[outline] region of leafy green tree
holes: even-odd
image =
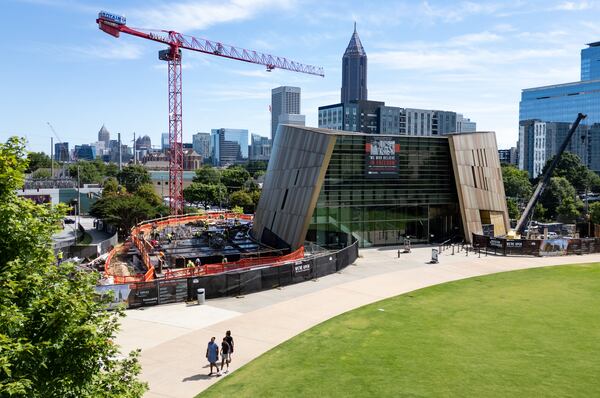
[[[520,170],[511,165],[502,165],[502,174],[506,197],[513,198],[523,201],[528,200],[532,193],[532,186],[528,176],[528,172],[524,170]]]
[[[267,170],[268,163],[265,161],[258,161],[254,160],[256,161],[250,161],[244,165],[244,167],[251,175],[257,172],[262,171],[264,171],[263,172]]]
[[[193,178],[193,182],[196,183],[209,184],[213,185],[221,183],[221,175],[218,169],[215,168],[208,165],[205,165],[195,171],[195,175]]]
[[[553,177],[564,177],[575,188],[577,192],[584,192],[590,183],[595,183],[600,186],[596,181],[597,181],[591,173],[595,174],[588,169],[577,155],[570,152],[564,152],[559,160],[553,173]],[[549,159],[544,167],[541,175],[543,175],[554,160],[555,156]]]
[[[239,166],[233,166],[222,171],[221,176],[221,182],[226,186],[229,193],[239,190],[243,188],[245,183],[250,177],[250,175],[247,170]]]
[[[162,210],[166,214],[162,207],[157,207],[150,204],[142,197],[132,194],[123,194],[103,197],[94,203],[89,211],[92,216],[106,221],[117,227],[120,236],[127,236],[131,227],[141,221],[154,218],[160,215]]]
[[[151,184],[151,179],[150,175],[148,171],[144,166],[140,165],[130,165],[123,168],[121,172],[119,172],[118,177],[120,184],[124,185],[128,192],[134,193],[144,184]]]
[[[109,163],[105,165],[105,171],[104,175],[107,177],[117,177],[119,172],[119,168],[117,164],[112,162]]]
[[[113,177],[109,177],[104,181],[103,185],[102,196],[108,196],[116,194],[120,192],[120,187],[117,180]]]
[[[564,220],[572,220],[578,216],[579,216],[579,210],[582,206],[581,200],[577,197],[575,189],[565,177],[552,177],[548,185],[545,189],[540,198],[540,202],[547,211],[546,217],[551,220],[557,220],[559,217]]]
[[[42,152],[30,152],[27,154],[28,166],[25,173],[31,173],[35,171],[40,168],[51,168],[51,160],[49,156]]]
[[[534,217],[536,220],[543,221],[547,221],[547,216],[546,218],[547,210],[541,203],[537,202],[534,208]]]
[[[600,202],[595,202],[591,204],[590,204],[589,208],[590,220],[595,224],[600,224]]]
[[[98,167],[98,163],[94,162],[83,161],[79,161],[75,163],[70,165],[68,170],[71,177],[77,180],[79,174],[79,180],[82,187],[84,183],[85,184],[98,184],[102,182],[103,178],[103,174],[99,171]]]
[[[42,169],[40,168],[31,173],[31,177],[35,180],[43,180],[51,178],[51,171],[48,169]]]
[[[226,199],[227,192],[225,188],[222,184],[215,184],[193,183],[184,189],[184,199],[188,202],[196,205],[200,205],[206,208],[212,205],[214,206],[219,205]]]
[[[254,204],[251,195],[247,191],[239,190],[241,191],[236,191],[231,194],[229,202],[231,207],[235,207],[239,206],[243,209],[245,213],[254,213]]]
[[[116,359],[120,348],[112,342],[118,329],[118,318],[123,315],[123,310],[106,311],[107,299],[98,298],[95,291],[98,274],[77,269],[73,264],[66,263],[56,266],[51,237],[60,227],[60,221],[64,215],[64,206],[37,205],[32,201],[17,197],[16,190],[22,185],[27,162],[25,158],[24,141],[13,137],[0,146],[0,397],[85,397],[141,397],[147,387],[137,379],[140,369],[136,351],[123,360]]]
[[[520,215],[519,209],[518,206],[516,199],[512,198],[507,198],[507,206],[508,210],[509,218],[514,219],[518,219]]]
[[[155,193],[154,188],[152,184],[142,184],[138,189],[135,194],[140,197],[144,199],[150,205],[157,208],[163,206],[163,202],[161,198]],[[165,212],[167,211],[162,211]]]

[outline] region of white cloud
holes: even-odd
[[[572,11],[578,11],[590,9],[594,6],[591,2],[587,1],[573,2],[575,1],[566,1],[559,4],[554,8],[555,10]]]
[[[217,24],[249,19],[266,10],[289,8],[294,4],[294,0],[239,0],[219,1],[211,0],[202,2],[192,1],[173,3],[165,3],[153,8],[141,9],[133,9],[129,11],[130,21],[133,20],[137,24],[138,19],[142,25],[164,29],[173,29],[181,32],[205,29]]]
[[[141,57],[143,53],[142,49],[143,47],[128,41],[120,40],[111,40],[109,39],[101,41],[101,43],[82,46],[75,46],[67,47],[66,50],[76,54],[90,58],[129,60],[137,59]]]

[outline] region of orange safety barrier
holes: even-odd
[[[158,228],[177,225],[195,221],[239,219],[249,221],[253,221],[253,216],[228,212],[215,212],[202,214],[179,216],[171,216],[142,222],[131,229],[131,235],[128,241],[118,249],[114,248],[110,251],[106,261],[105,276],[112,276],[116,283],[130,283],[154,280],[154,267],[151,263],[149,253],[151,246],[144,237],[151,231],[154,226]],[[197,267],[192,267],[174,270],[165,269],[165,279],[174,279],[206,275],[263,265],[271,265],[275,266],[304,258],[304,247],[284,256],[273,256],[246,258],[232,263],[224,263],[208,264]],[[112,275],[110,263],[116,254],[128,251],[132,244],[136,247],[147,270],[144,274],[129,276]]]

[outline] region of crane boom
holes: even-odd
[[[199,52],[245,62],[263,65],[266,66],[268,71],[275,69],[282,69],[324,77],[324,72],[322,67],[307,65],[281,57],[233,46],[210,40],[186,35],[173,31],[132,28],[124,24],[120,24],[100,17],[97,22],[101,30],[115,37],[119,37],[120,32],[183,49]]]
[[[126,18],[109,12],[101,11],[96,19],[99,29],[112,36],[118,38],[123,33],[164,44],[169,48],[159,51],[159,59],[168,62],[169,133],[169,192],[171,213],[175,215],[183,214],[183,156],[182,133],[182,81],[181,50],[184,49],[250,63],[264,65],[269,73],[274,69],[281,69],[324,77],[323,68],[304,64],[284,58],[245,49],[209,40],[186,35],[173,31],[132,28],[126,25]]]

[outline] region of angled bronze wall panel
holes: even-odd
[[[494,231],[496,235],[505,235],[509,227],[509,220],[499,158],[497,148],[495,133],[491,132],[481,132],[479,133],[457,134],[448,136],[453,169],[461,212],[465,239],[469,242],[473,233],[482,234],[482,214],[486,214],[494,225]]]
[[[317,129],[300,126],[281,125],[278,130],[272,151],[260,199],[256,211],[253,229],[254,236],[258,239],[272,234],[265,234],[265,229],[270,231],[293,250],[297,249],[303,245],[311,218],[323,181],[336,140],[336,135],[322,129]],[[264,242],[268,244],[274,244],[274,242]]]

